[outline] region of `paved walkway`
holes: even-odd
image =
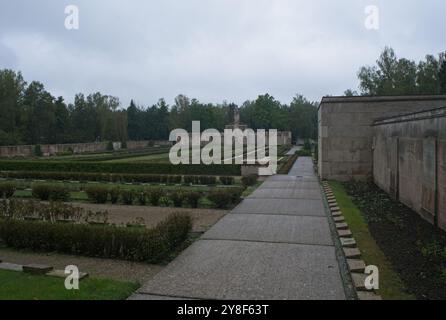
[[[317,178],[314,173],[311,158],[299,158],[289,175],[278,175],[270,177],[249,197],[216,224],[198,240],[138,291],[131,299],[249,299],[274,299],[283,300],[319,299],[326,300],[345,299],[344,291],[327,216],[323,203],[321,190]]]

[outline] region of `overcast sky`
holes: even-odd
[[[176,95],[185,94],[205,102],[242,102],[268,92],[284,103],[289,103],[297,92],[317,102],[325,94],[339,95],[349,88],[357,89],[356,73],[362,65],[373,64],[386,44],[392,46],[399,56],[420,60],[428,53],[435,54],[446,50],[445,23],[446,2],[442,0],[337,0],[149,0],[71,0],[0,0],[0,68],[10,68],[22,72],[27,81],[37,80],[42,82],[53,95],[63,95],[69,103],[77,92],[90,93],[98,91],[119,97],[125,107],[133,97],[140,105],[152,105],[162,96],[171,104]],[[65,25],[65,7],[71,4],[77,5],[80,11],[80,30],[66,30]],[[364,24],[366,17],[364,10],[369,5],[376,5],[380,10],[380,30],[368,30]]]

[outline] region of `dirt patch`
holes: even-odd
[[[391,262],[395,270],[400,276],[409,292],[419,299],[446,300],[446,233],[435,227],[423,219],[415,212],[401,203],[390,198],[388,194],[384,192],[372,183],[351,183],[344,184],[348,193],[353,199],[354,203],[359,207],[364,214],[368,224],[370,232],[381,249]]]
[[[109,222],[118,225],[124,225],[128,223],[133,223],[139,219],[143,219],[147,227],[153,227],[157,224],[165,219],[172,213],[181,213],[188,214],[192,217],[193,223],[192,232],[205,232],[225,215],[228,211],[224,210],[202,209],[177,208],[165,207],[133,206],[103,204],[70,203],[74,206],[84,208],[93,211],[103,211],[107,210],[109,213]]]
[[[0,248],[0,259],[9,263],[14,263],[23,265],[30,264],[43,264],[55,267],[54,268],[63,270],[67,265],[74,265],[78,266],[80,271],[89,273],[90,277],[113,279],[121,281],[129,281],[141,284],[149,280],[165,267],[161,265],[155,265],[117,260],[93,258],[79,256],[65,255],[53,253],[44,254],[40,253],[35,253],[28,251],[19,251],[7,248]]]

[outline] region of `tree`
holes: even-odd
[[[386,47],[377,61],[377,66],[368,66],[362,67],[358,73],[360,84],[361,93],[365,95],[399,95],[422,94],[436,94],[440,93],[440,68],[443,55],[438,60],[432,55],[427,55],[424,61],[416,62],[403,58],[399,59],[392,48]]]
[[[441,65],[441,67],[439,73],[440,91],[441,94],[446,94],[446,60],[445,58]]]

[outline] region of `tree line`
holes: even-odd
[[[393,48],[386,47],[381,54],[377,61],[375,66],[367,66],[361,67],[358,73],[360,95],[367,95],[377,96],[388,95],[425,95],[446,94],[446,52],[440,53],[437,58],[433,55],[426,55],[425,59],[418,62],[404,58],[398,58]],[[347,90],[344,94],[348,96],[358,95],[357,91]]]
[[[184,95],[177,96],[173,105],[169,106],[164,99],[160,99],[156,104],[148,107],[136,105],[132,99],[128,107],[123,107],[118,98],[100,93],[85,95],[80,93],[75,96],[73,103],[66,103],[63,97],[55,97],[47,91],[42,83],[33,81],[27,85],[20,72],[6,69],[0,71],[0,145],[39,144],[76,143],[99,141],[156,140],[168,140],[170,131],[179,128],[191,130],[192,121],[200,120],[202,130],[210,128],[222,130],[233,121],[234,110],[239,107],[241,121],[254,129],[275,129],[292,132],[294,138],[317,138],[317,103],[311,102],[301,95],[296,95],[290,104],[283,104],[267,93],[252,101],[246,101],[240,106],[233,103],[202,103],[196,99],[192,99]]]

